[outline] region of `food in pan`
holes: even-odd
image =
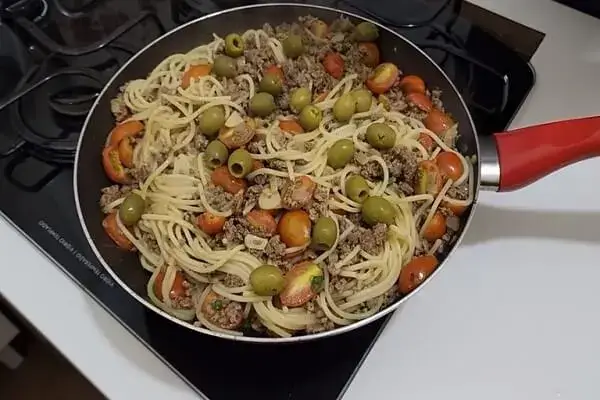
[[[418,75],[402,73],[401,67],[382,59],[377,43],[379,32],[374,24],[340,18],[328,24],[308,15],[294,23],[228,34],[183,54],[171,54],[145,78],[128,82],[111,104],[117,123],[108,138],[101,158],[108,177],[115,185],[104,188],[100,201],[107,235],[124,251],[138,251],[142,267],[149,271],[147,294],[152,302],[170,315],[208,329],[235,335],[268,335],[284,337],[314,333],[348,325],[368,317],[415,289],[438,266],[438,259],[460,230],[460,216],[473,200],[473,166],[455,147],[458,125],[444,109],[440,90],[429,89]]]

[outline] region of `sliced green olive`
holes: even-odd
[[[198,127],[202,133],[208,136],[213,136],[219,132],[220,128],[224,126],[225,120],[225,112],[222,106],[213,106],[204,111],[200,116],[198,120]]]
[[[285,282],[284,277],[281,271],[278,267],[271,265],[262,265],[252,271],[250,275],[250,283],[254,292],[260,296],[271,296],[279,294],[283,290]]]
[[[299,118],[300,125],[308,132],[313,131],[318,128],[323,118],[322,111],[317,107],[313,105],[309,105],[304,107],[300,113]]]
[[[331,167],[335,169],[343,168],[352,158],[354,155],[355,147],[353,141],[349,139],[340,139],[333,144],[329,149],[327,153],[327,164]]]
[[[261,117],[265,117],[272,113],[275,110],[276,106],[274,98],[270,93],[260,92],[253,96],[250,102],[250,110],[253,114]]]
[[[353,92],[352,91],[352,95],[355,101],[356,105],[356,112],[360,113],[364,112],[369,111],[372,105],[373,101],[373,97],[370,91],[364,89],[360,89]]]
[[[396,211],[393,205],[387,200],[382,197],[376,196],[372,196],[365,200],[362,206],[361,213],[363,221],[369,225],[373,226],[379,223],[390,224],[394,222]]]
[[[293,90],[291,94],[290,100],[289,104],[292,111],[297,114],[299,113],[307,106],[311,103],[312,95],[311,91],[307,88],[302,87]]]
[[[304,53],[304,47],[301,35],[290,34],[282,43],[284,53],[286,57],[294,59],[297,58]]]
[[[372,146],[377,149],[383,150],[392,148],[395,144],[396,138],[396,134],[394,130],[388,125],[384,123],[373,123],[367,128],[366,137],[367,142]]]
[[[119,209],[119,217],[123,224],[130,226],[138,222],[144,212],[146,205],[144,199],[139,195],[135,193],[130,193],[124,200]]]
[[[354,97],[349,93],[343,95],[334,103],[333,112],[335,119],[340,122],[346,122],[350,120],[356,110],[356,103]]]
[[[345,185],[345,192],[347,197],[354,201],[358,203],[362,203],[368,198],[369,192],[369,187],[366,181],[362,176],[358,175],[353,175],[346,180]]]
[[[213,168],[218,167],[226,163],[229,155],[229,152],[227,148],[221,141],[217,140],[212,140],[208,145],[203,155],[206,163]]]
[[[333,246],[338,235],[337,228],[335,222],[332,218],[326,217],[320,217],[317,221],[313,227],[311,244],[315,249],[320,250],[328,250]]]
[[[225,52],[228,56],[233,57],[240,57],[244,52],[244,42],[241,36],[235,33],[230,33],[225,38]]]
[[[237,68],[236,61],[232,58],[228,56],[224,55],[220,55],[215,58],[212,71],[217,75],[221,77],[225,77],[232,78],[237,75]]]
[[[354,34],[354,38],[358,41],[365,42],[371,42],[376,40],[379,36],[379,32],[377,26],[369,22],[364,21],[358,24],[355,28]]]
[[[280,75],[271,73],[272,74],[266,74],[261,80],[259,84],[259,89],[260,91],[269,93],[274,96],[277,96],[281,94],[283,90],[283,83]]]
[[[243,149],[236,149],[230,156],[228,160],[228,167],[229,171],[234,177],[238,178],[242,178],[252,171],[253,165],[253,160],[249,152]]]

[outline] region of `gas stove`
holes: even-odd
[[[146,309],[118,286],[100,266],[84,237],[76,214],[72,183],[72,166],[77,142],[84,119],[102,87],[126,60],[147,43],[176,26],[209,13],[251,3],[240,0],[0,0],[0,178],[0,212],[59,267],[202,396],[214,400],[235,399],[261,392],[261,399],[339,399],[386,323],[387,318],[347,334],[318,342],[281,346],[268,346],[234,343],[193,333],[162,319]],[[528,61],[543,38],[542,34],[480,9],[461,0],[409,0],[401,2],[390,0],[317,0],[310,3],[343,9],[375,19],[405,35],[432,56],[444,69],[464,96],[480,134],[487,135],[507,127],[534,83],[534,73]],[[267,373],[270,382],[263,384]],[[232,375],[236,384],[229,383]]]

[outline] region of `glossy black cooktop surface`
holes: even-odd
[[[234,343],[193,333],[160,318],[129,297],[100,266],[85,239],[76,214],[72,183],[72,164],[79,132],[89,108],[103,85],[125,60],[154,38],[180,24],[202,15],[249,2],[245,1],[163,0],[0,0],[0,181],[0,212],[74,280],[185,380],[199,393],[212,400],[254,398],[266,400],[295,399],[335,399],[341,397],[387,320],[383,320],[347,334],[318,342],[297,345],[271,346]],[[425,50],[443,67],[465,97],[480,134],[490,134],[507,126],[534,83],[534,74],[527,61],[536,46],[528,53],[518,46],[507,45],[469,19],[499,24],[497,15],[473,12],[463,1],[446,0],[408,1],[333,0],[312,2],[370,16],[404,34]],[[539,38],[540,33],[518,26],[520,42],[529,37]],[[505,20],[499,25],[508,30],[517,25]]]

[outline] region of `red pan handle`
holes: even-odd
[[[495,138],[498,154],[500,173],[499,191],[512,191],[527,185],[563,167],[575,162],[600,155],[600,116],[561,121],[538,125],[496,134]]]

